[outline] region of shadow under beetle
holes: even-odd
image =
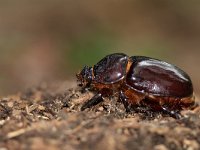
[[[180,118],[179,111],[185,109],[189,109],[194,106],[195,102],[193,92],[193,88],[192,83],[190,78],[184,71],[177,67],[164,61],[156,59],[143,56],[133,56],[129,57],[122,53],[115,53],[106,56],[95,65],[92,67],[85,66],[80,73],[77,74],[77,78],[80,86],[84,89],[89,89],[98,93],[95,96],[82,105],[81,110],[88,108],[97,104],[103,100],[103,97],[107,97],[117,93],[127,112],[128,112],[135,107],[143,105],[150,108],[155,111],[162,111],[166,113],[175,118]]]

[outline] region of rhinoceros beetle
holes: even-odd
[[[193,86],[190,78],[187,73],[182,70],[176,66],[161,60],[143,56],[132,56],[130,57],[125,54],[121,53],[115,53],[106,56],[96,64],[92,67],[85,66],[80,73],[77,74],[77,78],[80,86],[84,88],[89,88],[93,91],[96,91],[97,94],[83,105],[80,110],[83,110],[97,104],[102,101],[104,97],[110,96],[117,93],[125,108],[127,112],[128,112],[136,106],[144,105],[156,111],[162,111],[167,113],[176,118],[180,117],[179,111],[183,109],[188,109],[194,106],[195,102],[193,92]]]

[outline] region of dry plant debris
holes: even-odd
[[[136,149],[175,150],[196,150],[200,149],[200,106],[193,110],[182,111],[183,118],[178,120],[157,112],[152,112],[144,108],[139,108],[131,113],[127,114],[125,111],[123,106],[115,96],[106,99],[101,103],[91,108],[84,111],[79,111],[82,104],[93,96],[93,93],[89,92],[81,93],[81,91],[74,82],[68,82],[59,83],[50,85],[42,84],[38,87],[32,88],[24,92],[14,95],[0,98],[0,150],[21,149],[46,149],[50,150],[65,149],[69,150],[78,149],[116,150]]]

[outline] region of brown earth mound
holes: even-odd
[[[74,82],[64,82],[47,86],[46,84],[36,87],[15,95],[0,98],[0,150],[17,149],[46,149],[50,150],[59,149],[85,149],[114,150],[139,149],[143,150],[147,149],[164,150],[170,149],[179,150],[185,149],[190,150],[196,150],[200,149],[200,107],[195,108],[194,110],[182,111],[183,118],[177,120],[164,114],[157,112],[153,112],[144,108],[140,108],[128,114],[124,110],[123,106],[116,97],[107,98],[101,103],[91,108],[84,111],[80,111],[80,108],[84,102],[91,98],[93,93],[89,92],[81,93],[81,91]]]

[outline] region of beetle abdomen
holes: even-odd
[[[155,59],[150,58],[141,56],[134,56],[129,58],[134,62],[132,64],[126,78],[126,81],[129,86],[139,91],[144,92],[151,94],[160,96],[181,97],[185,97],[189,96],[193,94],[193,87],[190,79],[188,75],[183,71],[179,68],[166,62]]]

